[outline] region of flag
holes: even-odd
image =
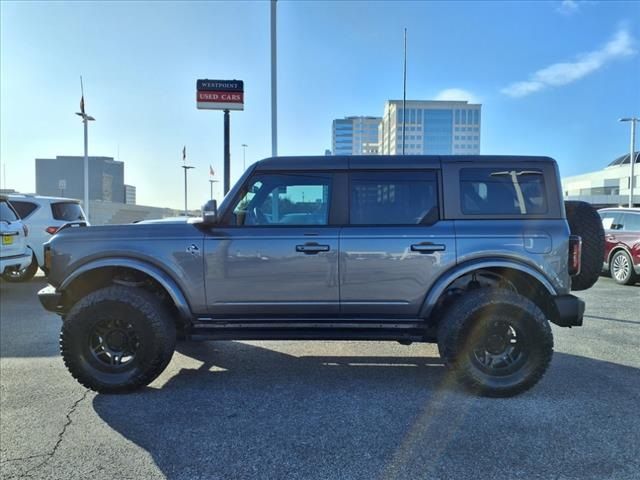
[[[182,156],[183,162],[186,161],[186,146],[184,146],[182,152]]]
[[[210,164],[209,173],[211,177],[214,177],[215,175],[215,173],[211,165]]]
[[[81,112],[83,116],[85,113],[84,98],[82,94],[80,102],[80,112]]]

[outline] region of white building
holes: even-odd
[[[136,204],[136,187],[134,186],[125,184],[124,187],[124,191],[125,195],[124,202],[125,204],[134,205]]]
[[[586,201],[598,207],[628,205],[630,185],[630,173],[629,153],[617,158],[602,170],[564,178],[562,180],[563,194],[566,200],[577,200]],[[640,205],[640,152],[635,152],[634,189],[633,205]]]
[[[377,150],[378,136],[378,126],[381,120],[381,117],[361,116],[353,116],[333,120],[332,127],[332,149],[333,155],[356,155],[371,154],[373,150]]]
[[[405,154],[480,155],[481,119],[481,104],[470,104],[466,101],[420,101],[410,100],[406,101],[406,115],[403,115],[403,100],[388,100],[385,105],[384,113],[378,131],[379,154],[403,154],[403,147],[402,127],[404,118],[405,132]]]

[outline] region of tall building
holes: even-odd
[[[57,156],[53,159],[36,159],[36,191],[37,195],[56,196],[63,196],[82,200],[84,196],[84,156]],[[114,202],[125,203],[124,172],[124,162],[116,161],[110,157],[89,157],[89,199]]]
[[[334,120],[332,126],[332,151],[333,155],[357,155],[370,154],[372,149],[377,149],[378,139],[378,127],[381,121],[381,117],[359,116],[354,116]]]
[[[406,101],[406,116],[404,116],[405,132],[405,154],[411,155],[428,154],[457,155],[480,155],[481,104],[470,104],[466,101],[413,101]],[[403,104],[402,100],[390,100],[385,103],[384,115],[378,129],[378,148],[380,154],[402,154],[402,144]]]

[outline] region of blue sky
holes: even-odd
[[[331,119],[350,115],[382,115],[385,100],[402,96],[402,28],[408,28],[408,99],[470,97],[483,103],[481,152],[485,154],[538,154],[556,157],[564,176],[597,169],[628,150],[629,126],[616,121],[621,116],[640,115],[640,2],[397,2],[279,1],[278,6],[278,63],[279,153],[285,155],[322,154],[331,144]],[[77,115],[80,73],[84,78],[87,111],[98,119],[90,127],[90,154],[116,157],[125,162],[125,181],[138,187],[138,203],[181,208],[183,189],[180,151],[186,144],[189,163],[197,167],[190,174],[189,206],[198,206],[209,196],[208,171],[210,163],[222,178],[222,112],[195,110],[195,82],[198,77],[245,80],[245,112],[231,112],[232,181],[242,170],[242,143],[247,143],[247,164],[271,154],[270,105],[269,2],[0,2],[0,159],[7,171],[1,186],[30,192],[35,189],[34,158],[83,154],[82,127]]]

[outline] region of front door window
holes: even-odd
[[[248,184],[237,204],[234,208],[231,224],[241,226],[285,226],[328,225],[329,203],[331,177],[327,175],[307,174],[301,175],[261,174],[255,176]]]

